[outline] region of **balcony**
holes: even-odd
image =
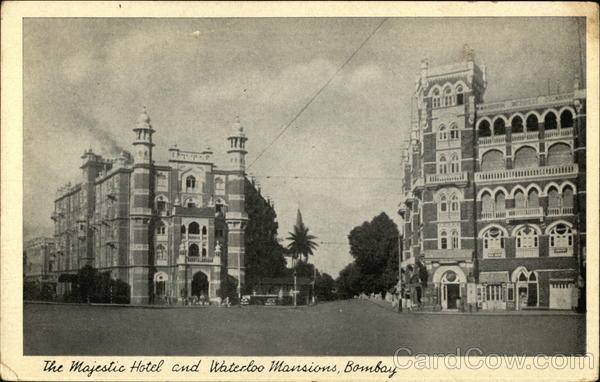
[[[507,214],[506,210],[501,210],[503,211],[482,211],[481,214],[481,220],[490,220],[501,219],[505,219]]]
[[[205,257],[198,256],[178,256],[177,264],[182,265],[186,264],[186,257],[187,257],[187,264],[194,265],[220,265],[220,257],[216,256],[212,257],[205,256]]]
[[[500,135],[496,136],[479,138],[478,141],[479,146],[484,146],[501,145],[506,143],[506,135]]]
[[[440,249],[438,250],[424,250],[424,259],[429,261],[448,262],[457,262],[472,261],[472,250],[468,249]]]
[[[521,258],[538,257],[539,255],[539,251],[537,247],[532,247],[534,248],[517,248],[516,251],[516,256],[517,258]]]
[[[548,208],[548,211],[547,216],[556,216],[569,215],[573,215],[574,213],[574,208],[572,207],[551,207],[553,208]]]
[[[573,137],[573,128],[559,128],[561,129],[549,130],[544,132],[544,137],[547,141],[547,139],[564,138],[568,138]]]
[[[539,132],[537,131],[530,131],[532,132],[517,133],[513,133],[511,136],[511,141],[514,142],[536,141],[539,139]]]
[[[467,184],[468,178],[468,174],[465,172],[458,173],[438,174],[430,174],[426,176],[426,185],[438,185],[450,183],[454,184],[461,183]]]
[[[507,219],[524,219],[537,218],[541,221],[544,215],[543,207],[531,207],[529,208],[519,208],[507,210]]]
[[[514,169],[510,170],[503,170],[480,172],[475,173],[475,182],[479,184],[489,184],[507,182],[514,182],[523,179],[551,178],[568,177],[572,177],[576,176],[578,172],[578,168],[577,164],[567,164],[569,165],[535,167]]]

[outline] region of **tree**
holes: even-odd
[[[297,219],[293,232],[289,232],[290,236],[286,239],[289,241],[288,250],[291,252],[295,259],[304,257],[306,263],[310,254],[312,256],[319,245],[314,241],[317,237],[309,233],[309,228],[305,226],[302,220],[302,216],[300,211],[298,208]]]
[[[335,291],[336,285],[335,281],[329,274],[325,273],[321,274],[317,272],[317,276],[315,282],[315,294],[319,301],[330,301],[336,299]]]
[[[91,302],[92,298],[96,295],[97,287],[99,279],[99,275],[98,270],[90,265],[86,265],[80,269],[77,276],[78,284],[79,298],[81,302]]]
[[[362,273],[358,266],[354,261],[345,267],[340,273],[336,281],[337,291],[339,297],[342,298],[352,298],[352,297],[360,294],[363,286],[361,284]]]

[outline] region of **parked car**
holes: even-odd
[[[250,305],[250,296],[242,296],[241,303],[241,305]]]
[[[277,305],[276,300],[275,298],[268,298],[265,303],[266,306],[273,306]]]

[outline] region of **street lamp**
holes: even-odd
[[[293,297],[294,307],[298,306],[297,305],[297,281],[296,262],[296,256],[294,256],[292,257],[293,261],[293,268],[294,288],[294,292]]]

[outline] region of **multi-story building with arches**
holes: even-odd
[[[229,277],[242,288],[244,281],[244,230],[247,220],[244,192],[247,182],[245,176],[246,135],[240,121],[236,121],[228,138],[227,166],[219,169],[213,161],[213,151],[209,148],[199,152],[185,151],[174,146],[170,148],[168,163],[156,163],[153,159],[153,128],[145,109],[133,130],[133,155],[124,151],[117,159],[106,159],[88,150],[82,156],[82,181],[74,186],[69,184],[59,190],[52,218],[55,222],[56,270],[58,277],[58,294],[69,291],[74,274],[83,266],[90,264],[101,271],[110,271],[112,276],[127,282],[131,288],[131,302],[135,304],[154,302],[191,296],[218,297],[222,280]]]
[[[489,103],[482,102],[487,83],[485,67],[478,67],[469,51],[463,62],[432,68],[423,60],[413,100],[416,106],[411,128],[411,142],[403,154],[404,172],[403,195],[399,211],[404,221],[402,264],[404,284],[412,289],[412,297],[425,306],[447,310],[464,308],[473,300],[481,309],[518,309],[535,308],[570,309],[578,304],[577,291],[581,287],[585,260],[585,138],[585,91],[575,79],[573,92]],[[427,277],[418,277],[422,269],[427,269]]]

